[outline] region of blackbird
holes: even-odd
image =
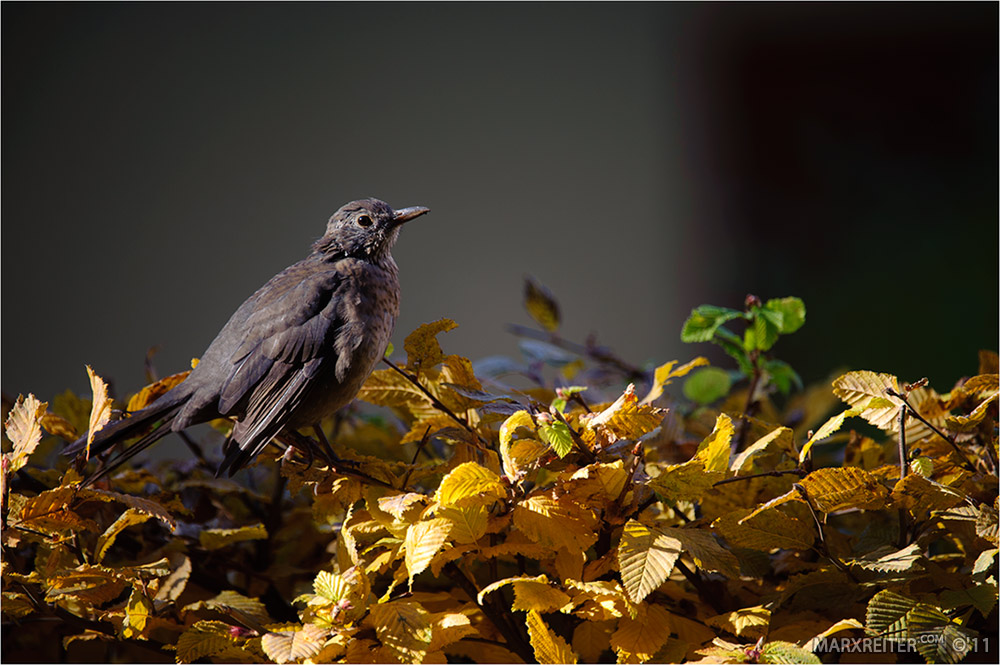
[[[230,477],[253,458],[279,433],[297,437],[297,429],[313,426],[351,401],[385,352],[398,314],[400,292],[397,266],[390,253],[402,224],[430,211],[422,206],[394,210],[383,201],[370,198],[347,203],[330,218],[324,235],[313,244],[311,254],[272,277],[237,309],[203,354],[199,363],[185,380],[146,407],[95,432],[90,454],[99,454],[128,439],[143,435],[101,471],[102,475],[170,433],[220,417],[230,417],[236,422],[223,448],[224,458],[215,475],[228,471]],[[78,453],[87,445],[85,436],[67,448],[67,454]]]

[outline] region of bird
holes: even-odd
[[[86,482],[92,482],[170,433],[225,416],[236,421],[223,447],[223,458],[215,474],[232,476],[263,450],[276,435],[285,434],[295,438],[300,428],[313,426],[352,401],[387,349],[399,310],[400,291],[397,266],[391,254],[402,225],[430,211],[420,205],[396,210],[379,199],[367,198],[349,202],[332,214],[323,236],[314,242],[308,256],[278,273],[242,303],[214,339],[185,380],[143,408],[94,432],[89,454],[98,455],[131,438],[142,436]],[[69,446],[65,453],[77,455],[86,447],[86,435]]]

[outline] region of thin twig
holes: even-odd
[[[899,425],[898,448],[900,481],[904,480],[907,474],[908,468],[908,454],[905,433],[906,418],[908,410],[908,405],[904,398],[904,403],[900,409],[899,420],[898,427]],[[902,507],[898,509],[899,525],[899,532],[897,544],[900,550],[906,546],[907,536],[907,512],[906,508]]]
[[[602,347],[583,345],[567,340],[555,333],[543,332],[528,327],[515,324],[507,324],[507,330],[515,335],[543,341],[576,354],[613,367],[631,379],[650,383],[650,373],[617,357],[608,350]]]
[[[974,465],[951,437],[944,433],[928,421],[915,409],[909,403],[906,395],[900,393],[891,388],[887,388],[886,393],[901,399],[910,412],[910,415],[923,423],[950,445],[963,461],[963,466],[971,472],[976,473],[976,467]]]
[[[510,613],[497,612],[491,604],[487,603],[479,604],[478,597],[478,590],[476,586],[454,562],[450,562],[443,567],[449,577],[476,603],[501,634],[506,641],[506,647],[515,653],[526,663],[536,662],[534,652],[530,645],[513,626],[509,621]]]
[[[721,614],[725,612],[727,608],[721,603],[719,594],[705,585],[705,581],[697,572],[693,571],[682,561],[679,558],[674,565],[695,588],[700,598],[705,602],[712,606],[716,613]]]
[[[795,469],[763,472],[734,477],[718,481],[713,484],[714,487],[730,483],[762,477],[777,477],[787,475],[796,475],[801,478],[807,475],[805,471],[796,467]]]
[[[556,409],[552,409],[552,415],[566,426],[574,442],[590,463],[596,462],[596,458],[592,451],[587,446],[578,433],[571,427],[562,414]]]
[[[409,466],[403,479],[402,486],[404,488],[408,485],[409,479],[416,463],[417,459],[429,440],[429,434],[431,429],[431,425],[428,425],[421,439],[418,443],[416,450]]]
[[[209,463],[204,455],[202,448],[184,431],[175,432],[181,439],[196,458],[200,466],[205,469],[212,471],[214,473],[215,469],[211,463]]]
[[[747,396],[741,417],[740,429],[737,435],[733,440],[731,446],[731,454],[735,455],[742,450],[749,429],[751,412],[754,402],[754,396],[758,385],[762,376],[762,372],[758,362],[759,356],[756,350],[751,353],[751,358],[753,362],[754,373],[751,379]]]
[[[823,525],[818,516],[812,504],[807,491],[801,484],[796,483],[792,486],[806,504],[813,518],[816,527],[820,545],[820,548],[814,548],[817,553],[826,558],[837,568],[851,579],[852,582],[858,583],[857,579],[846,565],[830,552],[826,540]]]
[[[489,443],[469,424],[467,420],[458,416],[445,405],[424,386],[420,383],[416,377],[410,374],[385,357],[382,358],[383,362],[409,381],[416,387],[431,401],[435,408],[446,414],[481,442],[482,446],[476,446],[485,452],[490,450]]]

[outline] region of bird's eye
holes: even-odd
[[[365,227],[369,227],[374,223],[371,217],[367,215],[361,215],[356,219],[356,223],[360,226]]]

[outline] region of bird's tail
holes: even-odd
[[[88,485],[109,473],[134,456],[171,432],[171,424],[182,406],[186,397],[181,391],[170,391],[143,409],[136,412],[129,417],[109,423],[95,433],[90,446],[90,457],[98,456],[117,445],[137,436],[142,437],[112,458],[100,469],[86,478],[83,482],[84,486]],[[64,449],[63,455],[77,455],[87,448],[87,436],[85,435]]]

